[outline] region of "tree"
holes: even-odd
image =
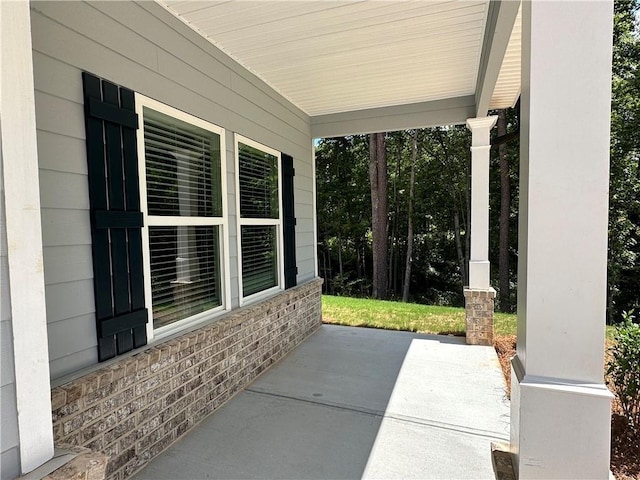
[[[407,229],[407,246],[405,264],[405,272],[403,285],[402,302],[408,302],[409,296],[412,262],[413,244],[413,208],[415,177],[415,172],[417,159],[418,143],[418,137],[417,130],[414,130],[412,134],[412,151],[410,173],[409,195],[409,199],[407,217],[408,226]]]
[[[371,221],[370,190],[367,179],[368,165],[368,143],[365,135],[323,139],[316,147],[318,238],[319,273],[325,278],[324,290],[328,293],[350,295],[368,295],[370,287],[367,262],[370,262],[369,241]]]
[[[373,254],[373,290],[372,294],[374,298],[383,299],[387,298],[388,290],[388,264],[387,260],[388,250],[388,202],[387,169],[385,134],[381,133],[370,134],[369,144],[370,148],[369,175],[371,190],[372,220]]]
[[[639,30],[636,17],[639,7],[638,2],[633,0],[622,0],[614,2],[614,23],[610,169],[609,249],[608,266],[608,317],[609,321],[620,319],[623,311],[627,311],[640,306],[640,126],[640,51]]]

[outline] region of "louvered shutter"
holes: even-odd
[[[283,242],[285,289],[287,289],[297,285],[297,273],[295,235],[296,220],[295,215],[294,188],[294,182],[295,170],[293,166],[293,158],[285,154],[281,154],[282,174],[282,193],[283,215],[283,233],[284,237]]]
[[[138,125],[133,92],[85,72],[83,76],[86,134],[91,220],[95,299],[99,362],[147,344],[146,325],[148,317],[144,302],[144,291],[141,230],[143,221],[140,206],[136,133]]]

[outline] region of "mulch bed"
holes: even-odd
[[[638,433],[633,432],[627,420],[623,415],[618,402],[615,399],[612,403],[611,454],[611,468],[616,480],[640,480],[640,439]],[[510,375],[510,360],[516,353],[516,335],[511,335],[495,336],[494,344],[507,384],[507,396],[510,397],[511,380]]]

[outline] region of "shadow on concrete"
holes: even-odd
[[[145,468],[135,479],[246,479],[449,478],[491,478],[490,442],[508,439],[508,410],[499,365],[492,347],[467,347],[462,338],[324,325],[318,332]]]

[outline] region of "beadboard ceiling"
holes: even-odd
[[[259,77],[310,116],[314,116],[434,101],[478,94],[479,80],[487,62],[482,62],[492,38],[491,5],[489,0],[452,1],[420,0],[415,1],[393,0],[338,1],[328,0],[290,1],[286,0],[198,1],[157,0],[168,10],[220,49]],[[514,24],[508,26],[508,45],[502,62],[488,103],[489,108],[511,107],[518,98],[520,89],[520,14]]]

